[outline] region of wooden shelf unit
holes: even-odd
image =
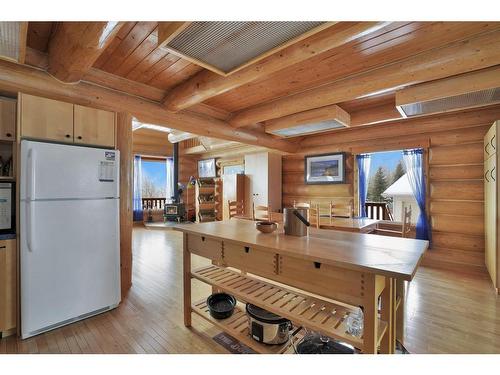
[[[217,218],[216,199],[217,191],[215,179],[209,178],[202,178],[197,181],[195,189],[195,197],[196,219],[199,222],[204,222],[215,221]]]
[[[297,326],[302,326],[347,343],[362,351],[363,351],[363,338],[358,338],[347,333],[346,320],[349,315],[354,312],[355,308],[344,304],[338,304],[293,291],[269,282],[246,275],[228,268],[211,265],[191,271],[191,276],[216,288],[233,295],[240,301],[251,303],[290,320]],[[387,329],[387,323],[379,319],[377,344],[380,343]],[[235,328],[222,323],[217,326],[232,335]],[[246,332],[242,326],[238,325],[241,329],[238,334],[238,340]]]

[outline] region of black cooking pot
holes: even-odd
[[[207,299],[207,304],[211,316],[216,319],[225,319],[229,317],[233,314],[234,309],[236,305],[236,300],[233,296],[226,293],[216,293],[211,295]]]

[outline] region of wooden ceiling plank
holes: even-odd
[[[181,59],[180,61],[187,62],[185,66],[178,70],[173,73],[169,68],[156,77],[151,83],[153,86],[164,89],[168,89],[177,85],[204,69],[203,68],[195,64],[186,61]]]
[[[119,67],[115,70],[114,74],[125,77],[138,65],[154,50],[156,49],[157,41],[157,28],[138,46],[127,58],[126,57]]]
[[[157,22],[138,22],[120,43],[103,66],[100,68],[113,74],[119,68],[122,63],[154,30],[157,26]]]
[[[48,72],[58,79],[64,82],[78,82],[83,76],[92,66],[100,55],[112,41],[123,24],[122,22],[63,22],[58,25],[57,30],[50,40],[48,50]]]
[[[147,70],[139,77],[139,81],[143,83],[147,84],[151,81],[158,75],[162,73],[163,71],[176,62],[180,59],[179,57],[169,53],[162,58]]]
[[[175,21],[170,22],[158,22],[158,47],[163,47],[191,24],[191,22]]]
[[[254,64],[242,69],[227,77],[223,77],[213,72],[203,71],[168,94],[164,101],[167,108],[174,111],[180,110],[245,84],[252,81],[265,74],[270,74],[289,66],[305,60],[315,55],[351,41],[361,36],[379,29],[387,24],[380,22],[365,22],[357,24],[346,30],[339,31],[333,26],[261,60]]]
[[[130,113],[143,122],[153,123],[201,135],[266,147],[286,152],[293,152],[297,150],[297,144],[275,138],[267,134],[254,131],[233,129],[225,122],[207,116],[190,113],[173,113],[168,111],[159,103],[147,100],[85,82],[68,85],[61,82],[41,70],[7,61],[0,61],[0,90],[27,93],[33,95],[39,95],[58,100],[63,100],[83,105],[114,111],[121,112],[125,109]]]
[[[106,63],[125,37],[126,37],[135,26],[138,22],[125,22],[125,23],[120,30],[117,35],[114,39],[106,49],[96,61],[93,67],[98,69],[102,69],[102,66]]]
[[[50,38],[55,22],[29,22],[28,28],[27,43],[28,47],[33,48],[39,51],[45,52],[47,51]]]
[[[495,31],[468,40],[455,43],[443,48],[437,49],[357,75],[337,81],[274,101],[263,103],[237,113],[231,118],[230,123],[235,127],[241,127],[303,111],[366,96],[375,93],[410,85],[442,78],[452,75],[460,74],[489,67],[500,63],[500,31]]]
[[[387,46],[387,48],[377,47],[364,49],[361,43],[356,44],[352,43],[290,67],[208,100],[207,104],[222,108],[230,112],[236,112],[264,101],[272,100],[302,91],[312,87],[336,80],[371,69],[424,52],[430,49],[442,47],[453,42],[466,39],[479,34],[500,28],[500,23],[488,22],[463,22],[459,23],[441,22],[434,23],[424,22],[424,27],[409,25],[393,30],[389,33],[384,33],[369,41],[371,46]],[[384,41],[382,44],[374,41]]]
[[[126,78],[131,80],[138,81],[143,74],[151,67],[153,66],[164,57],[169,53],[161,49],[154,49],[152,52],[126,75]]]

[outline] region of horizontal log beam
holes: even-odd
[[[454,43],[443,48],[437,49],[363,73],[314,88],[300,93],[245,109],[235,114],[229,121],[235,127],[241,127],[311,109],[352,100],[382,91],[395,89],[405,86],[443,78],[489,67],[500,64],[500,31],[497,30],[465,41]]]
[[[53,99],[72,102],[77,104],[90,106],[118,112],[127,111],[143,122],[153,123],[200,135],[240,142],[248,144],[261,146],[285,152],[294,152],[297,148],[297,144],[276,138],[262,132],[252,131],[247,130],[243,131],[231,128],[226,122],[203,115],[190,112],[180,113],[173,113],[166,110],[160,103],[151,101],[85,82],[69,85],[65,84],[50,76],[47,72],[27,66],[5,61],[0,61],[0,88],[7,91],[20,92],[47,97]]]
[[[260,61],[236,72],[227,77],[205,70],[197,74],[186,82],[181,84],[174,89],[165,97],[164,102],[168,110],[177,111],[187,108],[252,81],[275,72],[352,41],[363,36],[376,31],[388,24],[384,22],[361,22],[345,29],[340,29],[335,25],[271,55]]]
[[[57,26],[55,34],[50,39],[48,50],[48,72],[58,79],[64,82],[77,82],[81,80],[84,75],[92,66],[103,51],[107,48],[118,32],[124,23],[111,21],[109,22],[60,22]]]

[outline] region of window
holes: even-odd
[[[141,166],[142,176],[141,183],[142,198],[166,198],[166,184],[167,174],[165,162],[165,159],[151,160],[153,159],[141,159]]]

